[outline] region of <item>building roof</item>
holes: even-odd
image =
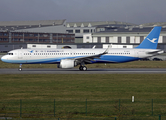
[[[15,30],[19,29],[34,28],[38,27],[53,26],[62,25],[64,24],[66,20],[40,20],[38,21],[0,21],[0,30]]]
[[[127,23],[123,22],[113,21],[92,21],[90,22],[69,22],[67,23],[67,27],[84,27],[82,26],[87,27],[95,27],[101,25],[123,25],[132,26],[130,25],[135,26],[136,24]]]
[[[64,20],[41,20],[37,21],[0,21],[0,26],[27,26],[32,25],[30,26],[36,25],[40,25],[38,24],[45,25],[54,25],[52,24],[57,25],[61,25],[66,21]]]
[[[120,28],[110,29],[106,29],[105,31],[101,31],[94,33],[93,34],[93,35],[108,34],[137,34],[141,33],[142,35],[142,33],[147,34],[154,28],[152,27],[142,27],[144,28],[140,27],[142,28],[138,27],[132,27],[134,28],[130,27],[126,28],[122,28],[118,27]],[[166,32],[166,28],[162,28],[161,31],[161,33],[165,33]]]
[[[148,23],[142,24],[139,26],[146,27],[150,27],[159,26],[166,27],[166,22],[155,22],[153,23]]]

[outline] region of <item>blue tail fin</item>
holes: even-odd
[[[156,49],[157,47],[159,37],[161,29],[161,27],[159,26],[157,26],[153,28],[146,38],[142,41],[140,45],[135,48],[148,49]]]

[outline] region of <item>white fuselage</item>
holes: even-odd
[[[88,56],[92,56],[97,55],[102,53],[107,49],[54,49],[49,48],[45,49],[19,49],[10,51],[9,53],[1,58],[2,61],[9,63],[28,64],[54,63],[61,63],[59,62],[63,59],[72,59],[84,57]],[[160,51],[157,49],[127,49],[129,48],[124,49],[120,49],[110,48],[108,53],[100,56],[100,57],[95,59],[90,63],[117,63],[133,61],[138,59],[153,56],[157,54],[154,52],[156,51]],[[153,52],[155,53],[155,54],[148,54]]]

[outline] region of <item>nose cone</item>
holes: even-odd
[[[6,62],[7,58],[6,54],[5,56],[3,56],[1,57],[1,61]]]

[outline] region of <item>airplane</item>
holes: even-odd
[[[1,59],[4,62],[11,63],[20,64],[19,69],[17,70],[21,71],[22,69],[22,64],[57,64],[58,69],[59,68],[74,68],[74,67],[79,65],[79,70],[82,71],[86,71],[87,69],[86,64],[101,63],[121,63],[133,61],[153,56],[158,55],[164,52],[163,50],[157,49],[156,50],[160,33],[162,27],[160,26],[155,26],[151,31],[146,38],[142,41],[140,45],[134,48],[111,48],[111,45],[107,46],[109,47],[105,49],[98,49],[94,47],[95,48],[89,49],[63,49],[45,48],[36,49],[38,48],[26,49],[19,49],[13,50],[8,52],[8,54],[3,56]]]

